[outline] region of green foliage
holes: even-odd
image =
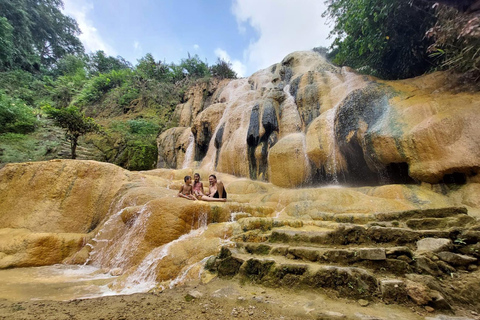
[[[132,75],[132,71],[129,69],[123,69],[121,70],[113,70],[108,73],[102,74],[95,76],[88,80],[76,99],[75,103],[81,106],[83,106],[97,102],[108,92],[113,88],[122,86]]]
[[[80,41],[77,37],[80,31],[76,22],[73,18],[63,15],[60,9],[63,5],[62,0],[0,0],[0,16],[8,20],[8,24],[14,29],[11,36],[10,47],[14,50],[5,59],[0,60],[0,70],[8,70],[19,68],[30,71],[39,71],[42,65],[48,67],[54,63],[61,57],[69,53],[76,53],[83,52],[83,47]],[[8,27],[5,23],[1,23],[1,28],[6,36],[2,35],[2,39],[8,39]]]
[[[14,70],[7,72],[0,72],[0,87],[5,93],[13,98],[22,100],[23,101],[30,106],[39,107],[45,99],[48,99],[48,91],[44,88],[45,83],[41,78],[28,72],[21,70]]]
[[[160,81],[171,81],[172,77],[169,66],[164,63],[160,61],[156,62],[152,54],[148,53],[143,58],[139,59],[136,68],[137,73],[140,77],[144,79],[148,79]]]
[[[129,132],[133,134],[146,135],[157,135],[159,131],[159,125],[156,124],[152,122],[142,119],[136,119],[134,120],[130,120],[127,122],[129,127]]]
[[[11,64],[14,47],[13,44],[13,28],[6,18],[0,16],[0,61],[2,61],[6,64]]]
[[[86,74],[86,72],[88,65],[88,57],[82,54],[78,55],[68,54],[57,61],[53,67],[50,71],[50,73],[53,77],[66,76],[71,76],[81,72]]]
[[[16,133],[5,133],[0,135],[0,147],[1,145],[0,163],[6,163],[45,160],[51,159],[56,155],[52,153],[52,150],[56,150],[59,144],[58,140],[39,139],[33,135],[29,135]]]
[[[180,65],[187,74],[189,77],[197,79],[200,78],[209,77],[210,75],[210,71],[206,62],[201,61],[198,55],[193,56],[192,58],[188,52],[188,58],[186,59],[182,59]]]
[[[0,133],[5,133],[9,132],[18,133],[26,133],[34,131],[35,127],[37,121],[33,109],[25,104],[22,100],[16,99],[9,96],[0,91]]]
[[[230,62],[226,62],[225,60],[218,58],[217,63],[209,68],[212,76],[215,77],[222,79],[235,79],[238,77],[237,76],[236,72],[231,69],[232,65]]]
[[[91,132],[99,132],[101,129],[99,125],[91,118],[86,116],[75,106],[70,106],[66,108],[57,109],[47,105],[43,109],[49,117],[53,119],[56,125],[65,129],[65,137],[71,144],[72,159],[76,159],[76,149],[78,142],[78,138],[81,136]]]
[[[476,19],[472,19],[471,15],[458,12],[456,9],[444,6],[438,6],[436,13],[438,20],[433,28],[428,31],[427,36],[434,39],[436,42],[429,47],[430,56],[437,59],[439,64],[442,69],[449,69],[466,74],[464,76],[471,79],[475,82],[480,81],[480,33],[477,31],[480,30],[480,20]]]
[[[341,65],[347,65],[387,79],[393,79],[404,78],[419,75],[426,71],[430,66],[426,52],[429,42],[425,40],[425,32],[432,27],[435,21],[433,10],[429,4],[419,3],[414,4],[410,1],[400,0],[326,0],[328,7],[324,15],[332,20],[334,25],[331,35],[335,38],[331,48],[336,52],[334,62]]]
[[[156,144],[149,143],[144,141],[130,141],[127,145],[127,147],[124,152],[126,163],[122,166],[129,170],[149,170],[155,168],[157,161],[158,154],[158,150]]]
[[[104,51],[100,50],[96,52],[89,55],[89,69],[91,73],[97,75],[103,73],[109,73],[115,70],[131,69],[131,64],[122,57],[120,55],[116,58],[111,56],[107,56]]]

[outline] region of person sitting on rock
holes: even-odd
[[[196,197],[199,198],[205,195],[204,192],[204,188],[203,184],[200,180],[200,176],[199,173],[195,173],[194,175],[193,192]]]
[[[185,183],[180,189],[178,195],[178,197],[182,197],[191,200],[197,200],[197,199],[193,194],[193,189],[191,184],[192,180],[191,176],[188,176],[188,175],[184,177],[184,181]]]
[[[217,179],[215,175],[211,174],[209,177],[209,191],[208,195],[204,195],[198,198],[201,200],[208,201],[214,201],[225,202],[227,199],[227,193],[224,187],[224,183],[219,180],[217,182]]]

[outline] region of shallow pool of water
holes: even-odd
[[[104,273],[96,267],[79,265],[59,265],[24,268],[17,268],[4,270],[0,270],[0,299],[7,299],[13,301],[42,300],[69,300],[79,298],[91,298],[112,294],[107,286],[117,278]]]

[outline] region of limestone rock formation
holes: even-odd
[[[239,176],[269,181],[284,187],[291,187],[312,184],[344,183],[362,185],[421,182],[435,183],[446,182],[462,183],[475,180],[480,166],[480,131],[476,129],[480,101],[478,93],[453,93],[444,89],[448,81],[447,75],[439,72],[421,77],[399,81],[385,81],[358,74],[348,68],[335,67],[315,52],[295,52],[284,58],[282,62],[254,74],[249,78],[224,82],[211,96],[222,105],[204,105],[203,111],[198,107],[199,93],[190,93],[186,103],[177,107],[181,125],[189,126],[194,134],[195,158],[201,168],[223,172]],[[174,135],[181,142],[159,141],[159,149],[170,150],[182,158],[185,149],[177,146],[185,143],[185,136]],[[180,168],[182,163],[169,162],[168,167]]]

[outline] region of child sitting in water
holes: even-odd
[[[190,175],[189,177],[188,175],[184,177],[185,186],[183,184],[179,191],[178,196],[178,197],[182,197],[191,200],[197,200],[195,196],[193,194],[193,189],[191,184],[192,180]]]
[[[193,191],[194,195],[198,198],[204,195],[204,189],[203,184],[200,180],[200,175],[197,173],[195,173],[194,176]]]

